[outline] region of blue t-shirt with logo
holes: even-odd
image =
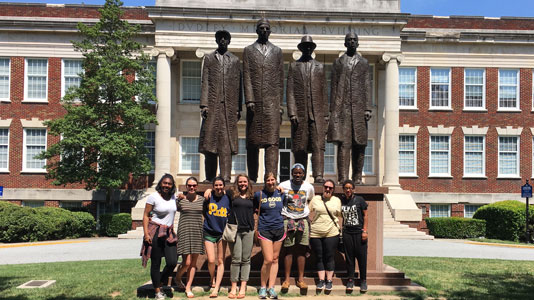
[[[278,230],[284,227],[282,213],[281,215],[282,209],[286,203],[286,199],[285,195],[276,190],[273,193],[262,190],[254,194],[254,208],[257,210],[260,206],[260,202],[261,204],[258,227],[258,229],[263,231],[272,230]]]
[[[215,236],[222,235],[227,222],[228,216],[231,206],[231,201],[227,195],[223,195],[220,197],[216,197],[212,192],[212,196],[205,200],[203,207],[204,220],[203,229],[210,235]]]

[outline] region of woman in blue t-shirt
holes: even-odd
[[[268,295],[272,299],[277,299],[277,294],[274,289],[275,282],[278,271],[278,263],[279,255],[283,240],[286,236],[284,229],[283,220],[281,213],[282,209],[285,205],[285,195],[276,189],[276,177],[271,171],[264,176],[265,185],[263,190],[254,194],[254,206],[258,213],[259,213],[257,231],[264,260],[261,270],[261,286],[259,292],[260,299],[266,299]],[[267,287],[267,280],[268,282],[268,290]]]
[[[225,183],[223,177],[216,177],[213,182],[213,192],[210,197],[205,200],[203,209],[204,219],[203,232],[204,230],[204,243],[208,261],[208,269],[210,274],[211,282],[213,289],[209,298],[214,298],[218,296],[218,293],[223,276],[224,270],[224,259],[227,243],[222,240],[222,235],[228,219],[228,212],[230,211],[231,203],[230,199],[224,192]],[[217,257],[217,274],[215,279],[215,261]]]

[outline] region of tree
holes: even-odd
[[[149,56],[143,53],[144,46],[134,39],[140,31],[140,26],[133,26],[120,17],[124,14],[121,10],[122,2],[117,0],[107,0],[100,11],[100,20],[93,26],[78,23],[78,29],[82,37],[81,41],[72,41],[74,48],[83,54],[81,81],[80,86],[69,90],[63,100],[66,113],[63,117],[45,122],[52,135],[61,136],[61,140],[39,156],[47,159],[47,178],[52,179],[55,185],[65,185],[72,183],[82,183],[86,189],[106,189],[107,204],[110,204],[112,191],[128,181],[130,175],[137,176],[148,173],[152,167],[144,146],[146,141],[145,124],[156,123],[156,118],[150,107],[150,103],[156,101],[153,94],[154,84],[153,72],[149,67]],[[128,78],[136,77],[131,83]]]

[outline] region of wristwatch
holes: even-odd
[[[369,233],[366,231],[362,231],[362,233]]]

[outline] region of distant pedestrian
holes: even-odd
[[[177,263],[176,245],[177,239],[173,227],[175,214],[177,210],[175,192],[176,194],[176,186],[173,176],[165,173],[159,181],[156,187],[156,192],[150,195],[147,200],[143,216],[143,227],[144,235],[143,244],[141,252],[143,265],[145,268],[149,258],[151,262],[150,273],[156,299],[164,299],[165,297],[161,290],[161,285],[168,285],[168,280],[175,268]],[[165,257],[166,264],[162,272],[160,272],[161,262],[161,257]]]

